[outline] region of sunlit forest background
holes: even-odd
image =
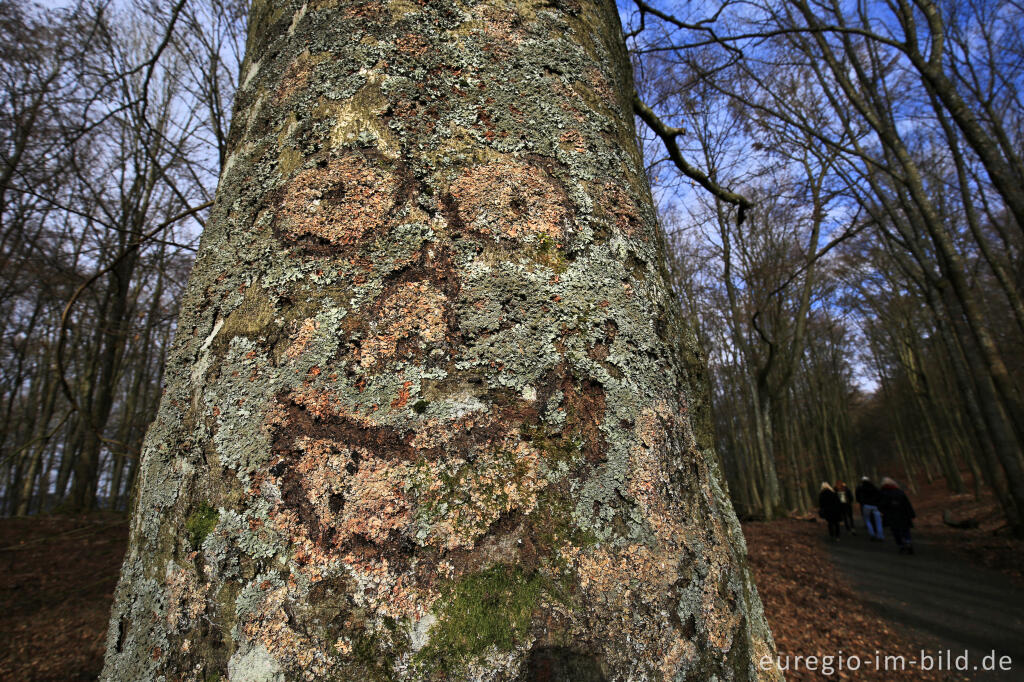
[[[1024,160],[1024,5],[1014,0],[770,0],[707,2],[618,2],[635,69],[637,126],[662,221],[673,287],[705,350],[718,448],[738,513],[749,518],[769,518],[814,508],[819,482],[895,475],[908,485],[943,478],[953,492],[971,485],[991,489],[1011,529],[1021,532],[1024,503]],[[228,146],[231,104],[244,48],[246,2],[239,0],[50,3],[0,1],[0,513],[18,516],[52,510],[125,509],[130,505],[142,439],[160,398],[162,370],[181,296]]]

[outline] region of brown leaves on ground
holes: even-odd
[[[78,680],[94,680],[100,671],[112,598],[127,543],[128,521],[124,515],[96,514],[83,517],[51,516],[0,520],[0,679],[22,682],[37,681],[72,682]]]
[[[922,645],[907,640],[898,627],[882,619],[844,580],[828,556],[824,524],[806,520],[789,519],[780,521],[744,523],[750,564],[779,653],[783,656],[822,656],[855,655],[865,659],[876,653],[909,655],[919,650]],[[943,680],[938,674],[916,670],[903,673],[877,673],[863,665],[858,672],[838,671],[829,678],[818,672],[785,671],[786,680],[879,680],[890,679]],[[832,665],[838,667],[838,659]]]
[[[1013,537],[1010,533],[1004,516],[989,488],[983,488],[978,498],[971,492],[953,494],[941,478],[930,484],[918,483],[918,492],[908,491],[916,511],[915,528],[928,536],[929,540],[942,545],[943,549],[972,562],[1003,573],[1020,585],[1024,585],[1024,538]],[[969,529],[952,528],[943,522],[943,513],[948,510],[953,521],[975,520],[979,527]],[[969,473],[962,472],[965,487],[970,491],[974,483]]]

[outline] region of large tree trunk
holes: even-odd
[[[197,679],[471,679],[486,680],[765,679],[760,663],[773,646],[746,566],[744,544],[712,451],[702,365],[692,336],[670,294],[652,203],[635,140],[630,102],[631,76],[614,2],[550,2],[315,2],[255,1],[229,156],[183,306],[158,417],[146,438],[131,540],[111,620],[104,680]]]

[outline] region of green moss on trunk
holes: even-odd
[[[466,666],[478,660],[491,651],[506,652],[528,637],[531,616],[543,592],[542,580],[537,574],[527,576],[521,568],[503,565],[494,566],[482,572],[463,576],[445,587],[435,607],[437,621],[430,630],[429,644],[415,655],[414,661],[426,670],[442,670],[450,680],[464,675]]]
[[[205,503],[202,503],[199,508],[186,519],[185,528],[191,546],[198,549],[216,525],[219,517],[218,511]]]

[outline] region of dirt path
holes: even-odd
[[[857,536],[844,535],[839,542],[830,544],[830,556],[864,601],[876,608],[882,617],[905,630],[905,639],[921,645],[913,652],[891,652],[918,658],[922,647],[934,654],[936,648],[952,651],[953,660],[966,649],[969,653],[967,678],[981,680],[1024,680],[1024,589],[1015,585],[1003,574],[974,565],[951,555],[920,532],[915,537],[916,554],[912,556],[900,555],[891,537],[883,543],[871,543],[862,529]],[[998,656],[1011,656],[1013,663],[1013,671],[1001,673],[982,671],[983,658],[994,650]]]

